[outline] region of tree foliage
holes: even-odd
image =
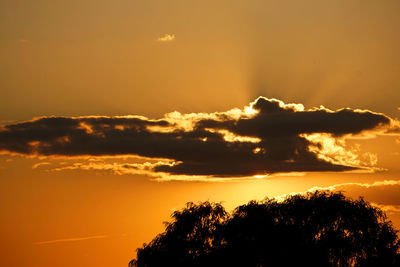
[[[137,250],[137,258],[130,262],[130,266],[144,267],[161,266],[319,266],[400,266],[399,248],[400,244],[397,234],[383,212],[362,199],[352,200],[345,197],[342,193],[322,192],[316,192],[305,195],[290,196],[281,202],[271,199],[259,202],[253,201],[238,207],[229,215],[221,204],[206,202],[196,204],[190,203],[182,210],[173,212],[171,222],[166,223],[166,230],[147,244]]]

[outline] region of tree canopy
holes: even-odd
[[[221,204],[206,202],[196,204],[189,202],[183,210],[175,211],[171,216],[171,221],[166,223],[166,229],[149,243],[138,249],[136,258],[128,265],[140,267],[165,266],[317,266],[400,266],[400,243],[397,234],[384,212],[362,199],[352,200],[339,193],[319,191],[302,195],[290,196],[280,202],[274,199],[267,199],[263,201],[253,201],[238,207],[230,213],[226,212]]]

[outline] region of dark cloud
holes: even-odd
[[[162,120],[152,120],[138,116],[114,117],[93,116],[89,117],[44,117],[25,122],[7,125],[0,129],[0,150],[7,153],[16,153],[30,155],[50,155],[73,156],[90,155],[94,156],[117,155],[136,155],[153,158],[165,158],[173,160],[176,164],[155,165],[153,171],[173,174],[200,175],[223,177],[246,176],[279,172],[324,171],[344,171],[360,168],[351,162],[330,160],[320,155],[319,149],[323,150],[323,144],[307,138],[309,134],[321,133],[331,138],[339,138],[345,135],[355,135],[370,130],[375,130],[390,124],[391,119],[385,115],[373,112],[348,109],[333,111],[324,108],[305,110],[302,105],[286,104],[277,100],[260,97],[248,107],[243,110],[233,110],[226,112],[207,114],[194,114],[184,115],[177,113],[172,116],[167,114]]]
[[[369,111],[360,111],[347,108],[339,110],[334,112],[324,108],[304,111],[293,105],[285,105],[280,101],[272,99],[258,98],[252,107],[258,111],[257,115],[251,118],[242,118],[237,121],[222,121],[205,120],[201,121],[196,125],[200,128],[222,128],[227,129],[241,135],[252,136],[263,138],[278,136],[290,136],[302,134],[321,133],[326,133],[338,136],[346,134],[357,134],[363,131],[373,129],[380,125],[389,124],[390,118],[382,114],[376,113]]]

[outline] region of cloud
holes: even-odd
[[[380,187],[387,186],[399,186],[400,184],[400,180],[385,180],[381,181],[376,181],[372,183],[361,183],[353,182],[336,184],[324,187],[316,186],[311,188],[306,191],[300,192],[295,192],[276,197],[280,199],[282,198],[283,199],[290,195],[304,194],[306,193],[318,191],[326,191],[324,190],[332,191],[339,190],[339,188],[347,187],[350,186],[354,186],[366,188]]]
[[[42,166],[50,165],[52,163],[48,162],[41,162],[34,164],[32,167],[32,169],[34,169],[38,168]]]
[[[59,239],[47,241],[36,242],[33,244],[38,245],[43,245],[57,243],[68,242],[81,241],[93,239],[100,239],[107,238],[107,236],[103,235],[99,235],[95,236],[83,237],[73,238],[69,238]]]
[[[176,37],[175,34],[167,34],[163,35],[164,36],[158,38],[157,41],[164,42],[170,42],[174,40],[175,40]]]
[[[92,161],[90,162],[77,162],[67,165],[50,169],[52,171],[76,170],[80,169],[81,170],[89,170],[111,172],[117,175],[124,175],[128,174],[137,175],[145,175],[152,176],[153,174],[152,170],[157,166],[162,165],[166,165],[170,164],[171,165],[175,164],[174,162],[170,162],[162,161],[151,163],[152,162],[138,163],[120,163],[116,162],[112,163],[107,163],[103,161]]]
[[[146,165],[108,165],[103,168],[123,172],[147,173],[165,177],[169,175],[179,176],[218,177],[246,177],[278,173],[324,171],[339,171],[372,170],[376,162],[376,156],[368,153],[360,156],[358,149],[346,147],[345,139],[360,136],[372,137],[378,134],[386,134],[391,128],[395,121],[383,114],[370,111],[347,108],[333,111],[323,107],[306,109],[300,104],[286,104],[279,100],[260,97],[242,109],[237,108],[224,112],[183,114],[176,112],[169,113],[160,119],[151,119],[141,116],[110,116],[52,117],[41,117],[28,121],[0,126],[0,152],[11,154],[20,154],[32,156],[61,156],[66,157],[89,156],[93,157],[134,155],[147,158],[164,160]],[[84,164],[73,168],[86,169],[101,168],[93,164],[88,167]]]
[[[397,196],[400,190],[400,180],[385,180],[381,181],[375,181],[371,183],[364,183],[352,182],[336,184],[328,186],[316,186],[302,192],[293,192],[275,197],[276,199],[280,200],[284,200],[286,197],[301,194],[311,193],[317,191],[348,191],[344,189],[349,189],[351,191],[357,188],[360,189],[375,189],[375,190],[384,188],[384,192],[386,192],[386,196],[391,194]],[[367,192],[365,191],[362,195],[366,195],[372,191]],[[388,188],[389,186],[393,188],[392,193]],[[398,199],[397,197],[393,198],[391,195],[389,198],[394,199]],[[378,205],[385,205],[383,204],[375,204]],[[355,195],[360,195],[359,193]],[[396,206],[398,205],[393,205]]]
[[[195,181],[218,182],[223,182],[229,180],[243,180],[254,179],[254,177],[229,178],[225,177],[224,179],[211,177],[202,175],[177,175],[166,173],[154,172],[154,167],[162,165],[173,165],[176,163],[170,162],[156,162],[152,163],[148,162],[144,163],[108,163],[100,161],[101,162],[77,162],[67,165],[49,169],[47,170],[50,171],[82,170],[101,171],[99,172],[111,173],[115,175],[145,175],[151,177],[156,181]]]

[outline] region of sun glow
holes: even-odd
[[[261,179],[267,177],[267,175],[254,175],[253,178]]]
[[[246,106],[244,109],[244,111],[245,115],[250,116],[252,116],[256,114],[257,112],[258,114],[258,111],[252,108],[254,107],[251,106]]]

